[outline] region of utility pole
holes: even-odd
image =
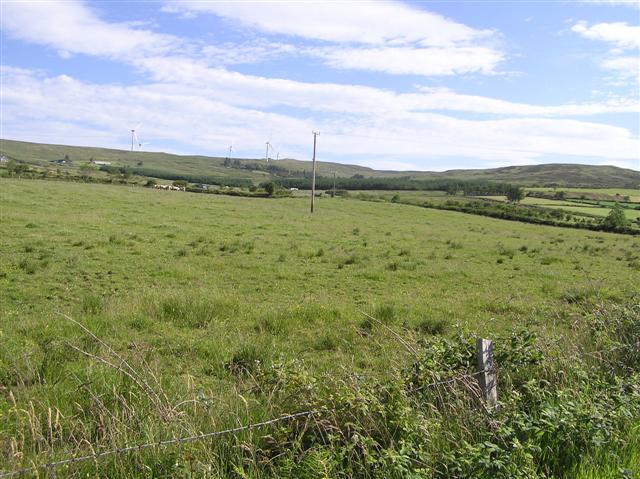
[[[311,213],[314,213],[315,186],[316,170],[316,139],[320,132],[312,131],[314,139],[313,144],[313,148],[312,171],[312,180],[311,203],[311,207],[310,209]]]
[[[333,174],[333,185],[332,198],[334,198],[336,194],[336,171],[334,171]]]

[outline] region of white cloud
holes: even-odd
[[[104,22],[94,15],[92,11],[82,4],[74,2],[63,2],[48,1],[44,2],[3,2],[0,23],[3,29],[12,36],[29,42],[48,45],[56,49],[63,58],[67,58],[72,54],[99,55],[120,58],[127,57],[134,58],[141,55],[161,54],[178,48],[181,42],[174,36],[155,33],[149,30],[134,28],[130,25]]]
[[[601,66],[606,69],[616,72],[621,78],[625,79],[640,80],[640,57],[636,56],[626,56],[611,58],[602,61]]]
[[[294,45],[278,42],[271,42],[262,40],[258,40],[253,42],[241,44],[227,43],[212,45],[205,45],[201,50],[201,55],[208,63],[218,65],[232,65],[254,63],[258,63],[272,60],[283,55],[295,55],[299,53]]]
[[[168,11],[184,11],[210,13],[267,33],[291,35],[308,39],[340,43],[357,43],[377,45],[399,45],[416,43],[422,46],[445,46],[486,37],[493,33],[489,30],[478,30],[427,11],[398,2],[360,1],[328,2],[310,1],[288,2],[208,2],[188,1],[168,2]]]
[[[134,86],[94,85],[81,82],[67,76],[43,77],[20,70],[3,70],[2,104],[4,109],[3,130],[8,137],[24,137],[24,125],[36,124],[41,131],[61,132],[60,125],[68,124],[68,131],[59,141],[95,145],[91,139],[83,140],[82,133],[109,132],[125,144],[130,125],[142,120],[144,140],[157,144],[167,139],[222,155],[232,139],[238,154],[261,156],[265,134],[269,131],[282,156],[308,158],[310,130],[321,129],[321,159],[338,161],[347,157],[367,158],[359,163],[374,165],[401,164],[429,168],[430,158],[473,158],[477,161],[533,161],[542,156],[554,155],[599,158],[618,161],[633,166],[640,144],[639,140],[624,128],[574,120],[531,118],[480,121],[459,119],[428,112],[393,111],[381,116],[365,111],[331,117],[311,119],[266,112],[247,106],[233,106],[211,97],[209,91],[190,88],[182,85],[157,83]],[[444,167],[452,167],[457,165],[453,162]]]
[[[589,39],[611,43],[622,49],[627,49],[640,48],[640,26],[636,26],[630,25],[625,22],[603,23],[599,23],[588,27],[587,22],[582,21],[575,24],[572,28],[573,31]]]
[[[542,106],[511,102],[486,97],[460,94],[445,88],[418,88],[415,93],[400,93],[366,86],[325,83],[311,83],[261,77],[207,67],[198,61],[182,58],[151,58],[139,61],[139,65],[144,68],[161,84],[175,83],[221,101],[235,105],[268,108],[279,106],[287,106],[314,111],[347,114],[365,114],[376,115],[394,112],[454,111],[498,115],[533,116],[574,116],[607,113],[640,112],[640,105],[635,99],[613,98],[603,102],[549,106]]]
[[[624,22],[600,23],[590,26],[585,21],[577,22],[572,28],[573,31],[588,39],[599,41],[612,45],[609,49],[606,57],[599,62],[601,67],[614,73],[615,77],[610,79],[610,83],[619,86],[623,86],[630,83],[636,86],[640,80],[640,55],[626,55],[625,51],[640,49],[640,26],[632,26]]]
[[[492,31],[475,29],[428,11],[397,2],[362,1],[358,2],[266,2],[262,3],[181,1],[169,3],[164,10],[172,12],[211,13],[265,34],[289,35],[311,41],[329,43],[303,46],[300,51],[325,59],[327,65],[334,68],[378,71],[393,74],[408,74],[432,76],[474,73],[491,74],[505,57],[495,46],[497,35]]]
[[[440,47],[416,48],[408,47],[352,48],[327,48],[314,50],[317,55],[325,59],[327,64],[332,68],[367,70],[378,71],[393,74],[408,74],[428,76],[450,75],[472,73],[479,73],[490,74],[504,58],[503,54],[491,48],[479,46],[463,46],[454,48]]]

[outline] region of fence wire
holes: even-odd
[[[92,460],[96,460],[107,456],[114,455],[156,447],[163,447],[168,445],[192,442],[214,437],[260,428],[268,425],[293,419],[300,417],[308,417],[318,413],[315,411],[306,411],[287,415],[261,422],[218,431],[185,437],[176,438],[124,447],[82,456],[78,456],[44,464],[36,465],[11,471],[0,471],[0,478],[6,478],[13,477],[30,473],[35,473],[39,470],[44,470],[53,469],[62,466]]]

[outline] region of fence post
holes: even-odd
[[[493,357],[493,341],[486,339],[477,339],[476,344],[476,359],[477,361],[476,368],[478,375],[478,379],[481,391],[482,397],[486,404],[489,410],[493,410],[497,408],[497,374]]]

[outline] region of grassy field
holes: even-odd
[[[636,188],[635,189],[627,188],[563,188],[527,188],[527,190],[538,191],[553,193],[560,191],[573,192],[571,193],[599,194],[611,196],[619,195],[620,197],[629,196],[630,201],[635,202],[640,202],[640,190]]]
[[[384,379],[406,359],[406,352],[384,328],[372,328],[360,311],[367,312],[414,341],[436,334],[454,335],[463,330],[490,338],[523,327],[540,335],[543,343],[566,346],[579,339],[575,325],[586,317],[584,301],[627,302],[640,284],[640,242],[630,236],[539,226],[396,204],[319,198],[316,215],[309,216],[307,198],[253,199],[159,191],[135,187],[2,179],[2,247],[0,251],[0,419],[13,417],[11,410],[28,411],[0,427],[0,438],[8,451],[7,436],[33,427],[33,417],[46,424],[47,409],[59,411],[62,434],[118,443],[156,437],[169,426],[159,421],[115,438],[94,425],[85,431],[86,411],[97,410],[86,390],[108,396],[114,383],[120,392],[131,389],[118,376],[78,353],[71,345],[96,354],[97,349],[64,314],[81,321],[115,349],[144,357],[173,400],[182,401],[209,398],[205,418],[194,428],[214,428],[273,413],[264,395],[249,387],[250,380],[237,374],[238,367],[259,363],[266,365],[288,360],[303,360],[312,373],[337,375],[345,371]],[[3,453],[0,464],[24,464],[24,459],[65,452],[65,443],[48,443],[44,433],[42,445],[15,444],[16,454]]]
[[[611,202],[602,201],[600,205],[595,205],[582,204],[577,201],[559,200],[531,197],[526,197],[520,203],[524,205],[528,205],[546,207],[565,210],[571,212],[604,217],[608,215],[611,210],[608,206]],[[624,208],[624,213],[628,220],[635,220],[640,217],[640,210],[628,208]],[[632,198],[640,198],[640,190],[620,190],[624,191],[624,195],[628,195]],[[506,197],[502,196],[487,196],[483,198],[506,202]],[[587,190],[579,190],[591,194],[600,190],[595,189]],[[608,190],[609,192],[615,190]]]

